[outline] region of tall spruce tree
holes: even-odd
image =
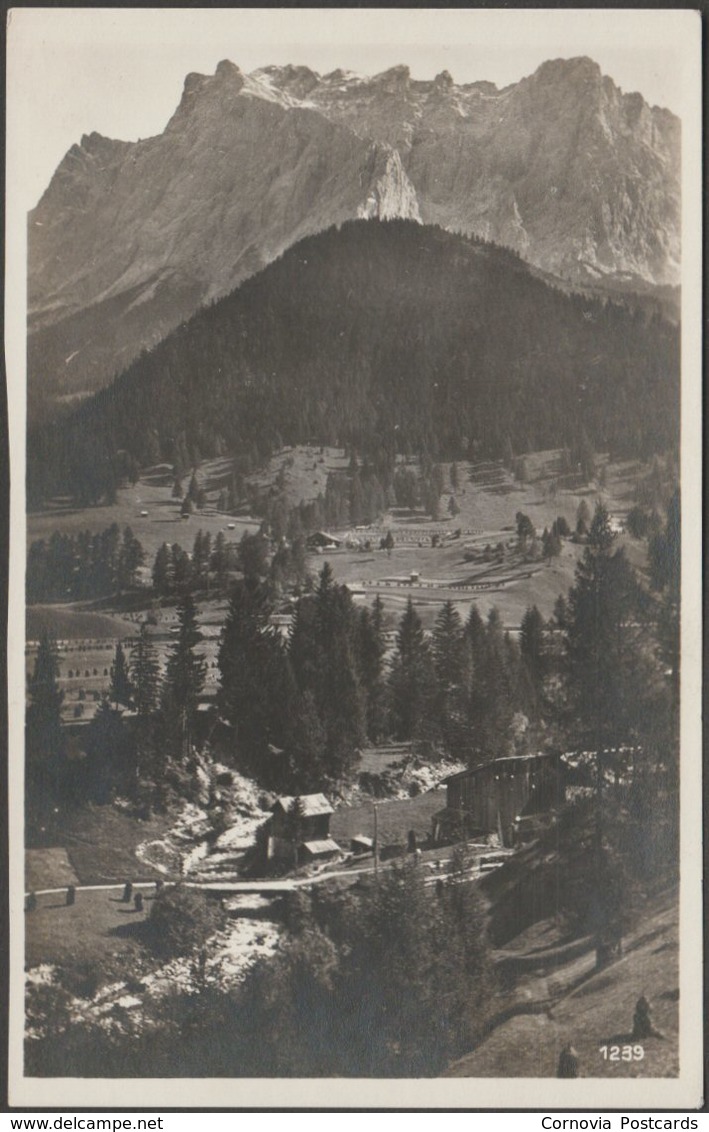
[[[396,651],[392,660],[389,682],[390,686],[392,727],[398,740],[406,740],[418,737],[430,728],[436,685],[435,671],[429,645],[420,620],[410,597],[405,611],[402,616],[397,634]]]
[[[489,614],[485,628],[485,638],[478,662],[473,674],[474,693],[472,697],[473,711],[472,745],[474,762],[502,756],[508,753],[510,741],[510,729],[515,711],[518,706],[515,696],[517,674],[514,670],[516,658],[510,649],[498,610],[493,607]]]
[[[520,652],[526,676],[526,681],[530,694],[530,702],[529,707],[533,709],[534,713],[538,714],[541,707],[541,702],[545,672],[544,641],[544,621],[536,605],[527,609],[521,622],[520,643]]]
[[[117,571],[117,586],[120,591],[135,585],[137,572],[145,560],[145,554],[142,545],[129,526],[126,526],[123,533],[123,539],[119,555]]]
[[[196,651],[196,646],[202,638],[197,622],[196,608],[192,597],[188,592],[182,598],[178,607],[178,634],[167,664],[162,702],[162,712],[171,751],[175,757],[184,758],[189,754],[195,726],[199,696],[203,688],[206,670],[206,661]]]
[[[128,665],[122,645],[119,640],[116,645],[113,663],[111,669],[111,680],[108,697],[109,701],[114,704],[125,707],[131,707],[133,700],[134,690],[131,682]]]
[[[221,715],[231,724],[234,734],[234,754],[257,774],[268,779],[268,746],[284,748],[290,701],[288,679],[281,639],[268,622],[272,608],[266,585],[254,577],[248,577],[234,585],[221,640],[218,661],[221,677],[218,700]],[[273,783],[281,788],[284,783]]]
[[[64,696],[58,685],[59,665],[56,641],[45,629],[40,638],[33,673],[29,683],[29,704],[26,715],[26,811],[29,831],[33,833],[47,818],[59,797],[65,770],[65,744],[61,724],[61,706]]]
[[[464,634],[461,619],[450,600],[443,604],[434,624],[432,646],[437,685],[436,696],[436,712],[442,735],[449,750],[456,749],[462,741],[465,728],[465,677],[467,666],[467,657]]]
[[[139,783],[151,781],[160,788],[162,768],[159,762],[158,754],[161,748],[157,736],[156,715],[160,700],[160,667],[156,651],[149,634],[147,624],[142,621],[137,640],[132,647],[130,673],[133,690],[133,701],[136,712],[136,772]]]
[[[147,718],[154,714],[159,704],[160,670],[157,653],[150,636],[146,622],[141,622],[138,638],[132,648],[131,657],[130,674],[136,711],[139,717]]]
[[[154,562],[152,573],[153,588],[158,595],[165,596],[171,592],[173,579],[170,549],[165,542],[158,549]]]
[[[376,742],[384,736],[386,729],[386,687],[384,679],[384,659],[386,648],[384,637],[383,604],[381,596],[377,594],[371,610],[363,609],[360,614],[359,637],[358,651],[360,659],[361,682],[366,695],[367,733],[370,739]]]
[[[326,753],[326,734],[318,713],[313,692],[309,690],[294,700],[290,732],[287,743],[288,758],[290,770],[290,788],[302,792],[319,792],[328,776]]]
[[[362,688],[357,650],[357,615],[349,590],[344,586],[334,584],[331,567],[326,563],[321,572],[314,599],[314,623],[318,653],[315,695],[320,716],[326,732],[330,777],[335,780],[347,775],[353,761],[356,749],[364,742],[366,735],[366,718],[365,695]]]
[[[570,591],[566,630],[569,680],[579,737],[587,746],[598,751],[600,762],[603,751],[629,741],[632,732],[633,701],[629,689],[636,646],[636,627],[641,610],[642,598],[636,579],[622,549],[614,550],[615,539],[605,507],[599,502],[590,528],[586,550],[577,567],[575,585]]]

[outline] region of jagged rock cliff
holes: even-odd
[[[214,76],[188,74],[180,104],[161,136],[130,144],[90,134],[68,152],[29,221],[30,387],[64,391],[97,387],[205,303],[225,294],[306,235],[355,217],[409,218],[483,236],[514,248],[533,264],[576,283],[622,280],[647,285],[676,284],[679,274],[679,121],[667,111],[648,107],[640,95],[623,95],[590,59],[546,62],[534,75],[500,91],[491,83],[456,85],[446,71],[429,82],[415,81],[403,65],[369,79],[338,70],[322,77],[304,67],[269,67],[246,76],[233,63],[221,62]]]

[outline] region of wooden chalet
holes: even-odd
[[[299,857],[311,859],[339,852],[339,846],[330,839],[329,826],[333,808],[322,793],[308,795],[279,797],[272,807],[271,814],[267,854],[269,858],[282,858],[293,857],[296,852]]]

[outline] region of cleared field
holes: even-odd
[[[527,608],[536,604],[544,617],[550,617],[558,594],[566,594],[574,582],[576,566],[584,547],[563,539],[562,555],[551,562],[521,563],[514,550],[518,510],[529,516],[539,535],[561,515],[573,530],[579,505],[584,499],[592,513],[598,498],[620,520],[633,504],[634,487],[642,468],[635,463],[605,464],[605,488],[566,488],[558,471],[559,451],[534,453],[524,458],[527,482],[520,485],[502,465],[458,463],[460,486],[456,494],[447,486],[442,496],[442,518],[433,523],[425,516],[386,516],[376,530],[390,528],[396,543],[390,554],[378,548],[378,539],[371,550],[343,549],[311,557],[311,568],[316,571],[327,560],[336,579],[356,587],[365,583],[356,601],[370,605],[378,593],[382,597],[389,627],[397,622],[410,595],[427,630],[431,628],[442,602],[452,600],[464,619],[474,604],[484,618],[496,606],[506,627],[518,627]],[[495,574],[512,579],[504,587],[464,594],[454,589],[425,589],[413,583],[396,588],[372,584],[394,576],[408,577],[412,575],[459,584],[477,577],[482,581],[494,580]],[[465,545],[496,547],[500,542],[506,546],[506,562],[499,567],[465,562]],[[479,532],[432,548],[430,530],[443,527]],[[618,541],[627,547],[633,564],[642,569],[646,560],[644,545],[623,534]],[[446,499],[453,493],[460,513],[446,520]],[[396,545],[397,526],[407,530],[407,544]],[[422,545],[410,544],[412,529],[419,529]],[[367,531],[356,533],[366,541]]]
[[[74,905],[67,908],[63,894],[40,896],[36,910],[25,915],[26,952],[26,966],[32,967],[42,963],[78,965],[82,963],[114,965],[117,958],[137,957],[142,953],[141,926],[150,913],[152,894],[148,892],[143,912],[137,912],[132,904],[122,904],[120,891],[106,892],[78,891]]]
[[[381,596],[391,626],[399,620],[410,595],[425,627],[430,630],[444,600],[452,600],[462,617],[466,618],[472,606],[476,606],[484,618],[494,606],[499,610],[504,624],[509,627],[519,626],[526,609],[535,603],[544,617],[550,617],[557,597],[573,585],[576,566],[584,548],[564,541],[562,555],[550,563],[536,563],[534,575],[521,577],[500,588],[465,593],[452,589],[424,590],[414,585],[391,588],[368,585],[356,598],[359,603],[371,605],[377,595]],[[336,580],[356,586],[363,580],[374,581],[380,578],[417,571],[425,578],[444,578],[461,582],[471,577],[471,565],[462,560],[462,547],[447,546],[442,551],[409,547],[394,548],[389,558],[385,552],[376,552],[375,557],[355,551],[342,551],[318,557],[317,562],[329,561]],[[517,571],[521,576],[530,570],[528,566]],[[505,575],[514,574],[511,568]]]
[[[333,472],[347,472],[349,461],[344,449],[315,445],[287,447],[273,456],[266,467],[260,472],[247,477],[250,484],[266,490],[280,476],[287,505],[293,506],[316,499],[320,494],[325,495],[328,473]]]
[[[37,640],[43,631],[47,631],[58,640],[101,639],[110,639],[132,635],[136,632],[135,627],[118,616],[86,611],[69,606],[34,605],[26,607],[26,635],[28,640]]]
[[[207,504],[203,510],[194,512],[188,519],[182,519],[180,514],[181,500],[172,498],[173,479],[166,465],[148,470],[136,485],[118,490],[116,504],[79,509],[64,501],[59,501],[43,510],[29,513],[27,517],[27,533],[28,543],[41,538],[48,539],[55,530],[72,535],[87,530],[97,534],[116,522],[121,529],[129,525],[141,543],[146,554],[146,563],[150,568],[161,543],[176,543],[190,551],[197,531],[209,532],[213,538],[221,531],[229,542],[238,542],[244,531],[254,532],[261,525],[248,517],[237,517],[217,512],[215,508],[218,485],[224,478],[223,462],[211,461],[197,474],[207,493]],[[183,482],[185,493],[189,484],[188,475]]]

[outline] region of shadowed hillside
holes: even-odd
[[[645,455],[674,446],[678,434],[678,330],[662,321],[578,296],[566,296],[542,283],[512,252],[408,221],[361,221],[306,239],[226,299],[201,312],[60,424],[30,435],[29,480],[30,495],[38,499],[67,489],[95,502],[116,486],[130,461],[174,460],[177,446],[195,462],[211,454],[236,453],[256,464],[283,443],[351,444],[380,467],[390,462],[395,452],[429,453],[434,459],[500,455],[508,443],[518,452],[565,444],[573,449],[585,442],[620,455]]]

